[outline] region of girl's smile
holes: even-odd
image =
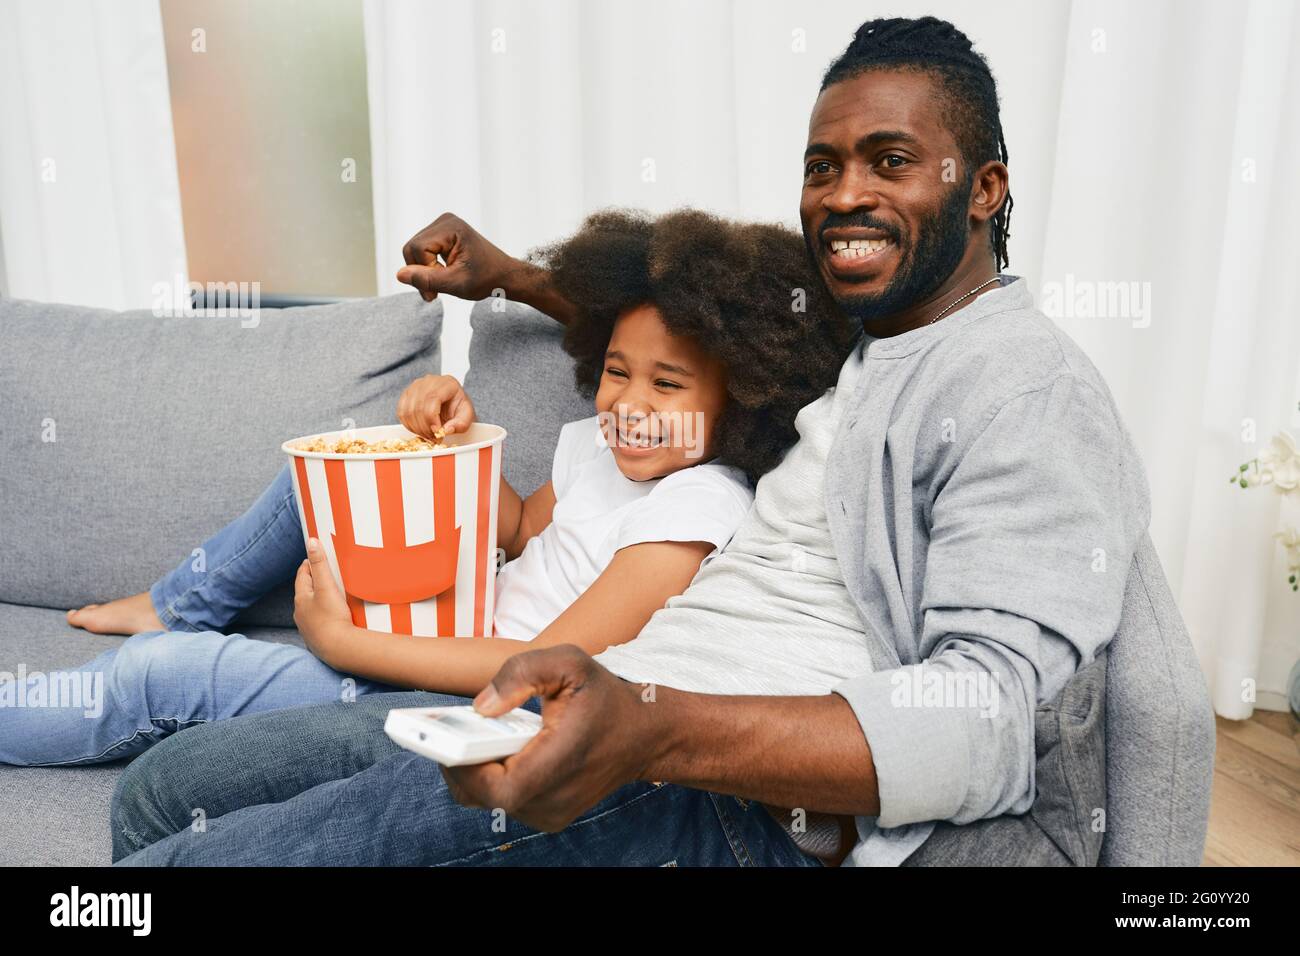
[[[694,341],[668,332],[656,307],[648,303],[628,310],[616,321],[605,356],[605,365],[596,396],[596,406],[605,439],[625,477],[638,481],[656,478],[712,458],[711,437],[713,423],[726,405],[726,379],[722,363],[705,352]]]

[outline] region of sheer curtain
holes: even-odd
[[[1149,283],[1148,314],[1139,318],[1063,317],[1057,320],[1089,352],[1109,382],[1145,459],[1153,500],[1152,534],[1198,650],[1218,713],[1236,719],[1251,714],[1255,689],[1264,705],[1279,709],[1286,676],[1300,651],[1300,597],[1287,586],[1284,553],[1270,535],[1285,521],[1300,523],[1271,489],[1240,490],[1228,484],[1228,477],[1280,428],[1300,436],[1300,305],[1296,269],[1300,238],[1300,193],[1293,160],[1300,142],[1300,14],[1288,0],[1254,0],[1227,8],[1217,3],[1074,3],[1060,59],[1064,75],[1045,237],[1042,283],[1086,280]]]
[[[889,15],[939,15],[960,25],[986,54],[1000,83],[1015,195],[1010,271],[1025,276],[1042,300],[1056,293],[1055,319],[1085,348],[1107,377],[1146,462],[1153,503],[1152,533],[1197,645],[1219,713],[1240,719],[1252,708],[1251,680],[1265,706],[1280,707],[1288,670],[1300,651],[1300,598],[1287,586],[1284,554],[1270,535],[1282,522],[1282,499],[1267,489],[1240,492],[1225,480],[1281,427],[1300,435],[1300,330],[1295,263],[1300,191],[1286,161],[1299,147],[1300,61],[1300,20],[1290,0],[1254,0],[1227,8],[1217,2],[1034,2],[892,2]],[[647,4],[575,0],[538,4],[491,0],[474,4],[366,0],[381,288],[394,289],[402,242],[441,211],[457,211],[515,254],[573,230],[583,214],[609,204],[662,210],[689,203],[740,217],[797,223],[800,156],[820,74],[872,6],[719,0]],[[468,336],[463,305],[453,303],[444,345],[450,371],[463,370]],[[1125,309],[1085,308],[1074,298],[1092,291],[1102,298],[1118,283],[1135,293]]]
[[[0,5],[0,218],[8,296],[118,308],[151,306],[155,282],[188,281],[160,11],[157,0],[121,0],[112,4],[83,0],[10,0]]]
[[[1300,651],[1300,597],[1287,586],[1284,555],[1271,536],[1300,509],[1267,489],[1234,489],[1226,479],[1280,428],[1300,436],[1300,305],[1295,260],[1300,244],[1300,190],[1287,159],[1300,153],[1300,15],[1293,0],[1253,0],[1228,6],[1209,0],[1005,0],[978,5],[948,0],[871,5],[760,0],[550,0],[364,0],[379,290],[396,291],[403,242],[441,211],[457,212],[516,254],[566,234],[590,211],[614,204],[662,210],[685,204],[795,226],[806,123],[822,72],[865,17],[933,14],[956,22],[989,58],[1001,87],[1016,206],[1012,224],[1011,266],[1102,368],[1144,458],[1152,493],[1152,534],[1197,646],[1220,714],[1240,719],[1255,705],[1282,707],[1285,676]],[[158,4],[21,0],[0,6],[0,226],[10,295],[120,307],[148,304],[151,284],[185,269]],[[449,300],[443,347],[449,373],[462,374],[467,363],[468,304]],[[1100,307],[1117,288],[1128,297],[1116,308]],[[41,182],[47,160],[54,160],[55,181]]]

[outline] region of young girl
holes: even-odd
[[[511,559],[498,576],[493,638],[415,639],[357,628],[314,538],[304,550],[288,466],[250,510],[204,544],[208,569],[197,573],[187,560],[141,595],[68,613],[71,624],[106,633],[139,633],[74,672],[28,676],[26,689],[0,683],[0,764],[85,765],[131,756],[180,728],[241,714],[318,703],[394,688],[417,688],[471,696],[484,687],[507,658],[533,645],[573,643],[592,653],[634,639],[653,613],[686,588],[707,556],[725,546],[750,506],[754,481],[777,464],[796,436],[794,414],[833,385],[850,341],[847,327],[808,263],[802,238],[777,226],[734,224],[699,212],[682,211],[654,219],[621,211],[591,216],[575,236],[540,253],[566,300],[580,304],[565,333],[580,389],[593,397],[596,416],[562,427],[549,482],[525,499],[501,481],[498,544]],[[400,396],[397,417],[412,433],[461,432],[475,419],[471,402],[454,378],[431,376],[416,381]],[[241,610],[296,572],[295,619],[308,649],[218,633]],[[55,686],[80,691],[40,706],[22,706]]]

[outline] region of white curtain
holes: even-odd
[[[1214,2],[1074,3],[1058,58],[1063,74],[1050,195],[1043,209],[1018,206],[1016,212],[1047,217],[1041,282],[1111,281],[1149,283],[1149,314],[1136,319],[1068,317],[1057,320],[1087,350],[1108,380],[1144,457],[1153,497],[1152,534],[1195,642],[1219,714],[1236,719],[1250,716],[1257,690],[1262,704],[1281,710],[1285,679],[1300,652],[1300,597],[1287,585],[1284,553],[1270,535],[1284,522],[1300,523],[1270,488],[1242,491],[1227,482],[1233,471],[1282,427],[1300,437],[1300,288],[1296,271],[1300,237],[1300,188],[1295,175],[1300,133],[1300,14],[1290,0],[1254,0],[1230,6]],[[1013,142],[1034,131],[1009,130]]]
[[[1153,501],[1152,534],[1196,644],[1220,714],[1244,718],[1254,704],[1280,707],[1287,672],[1300,652],[1300,596],[1288,588],[1283,553],[1271,536],[1300,509],[1269,490],[1230,487],[1228,476],[1282,427],[1300,436],[1300,309],[1296,258],[1300,245],[1300,185],[1293,174],[1300,138],[1300,13],[1294,0],[1254,0],[1228,5],[1208,0],[989,0],[897,0],[886,5],[778,0],[549,0],[363,0],[367,44],[379,290],[396,291],[401,244],[441,211],[456,211],[516,255],[572,231],[587,212],[614,204],[662,210],[688,204],[743,218],[797,223],[800,156],[821,73],[868,16],[934,14],[959,24],[987,56],[1000,83],[1015,198],[1010,271],[1023,276],[1106,375],[1145,460]],[[158,3],[20,0],[0,5],[0,227],[10,295],[119,307],[148,304],[151,284],[185,270]],[[467,364],[468,304],[446,299],[446,370],[462,375]],[[1072,295],[1120,285],[1136,294],[1118,314],[1086,309]],[[41,181],[51,159],[56,179]]]
[[[8,296],[117,308],[150,307],[155,283],[185,282],[186,262],[160,11],[157,0],[120,0],[111,4],[82,0],[8,0],[0,4],[0,221]]]

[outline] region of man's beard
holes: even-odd
[[[951,189],[935,212],[921,221],[915,238],[901,235],[898,228],[889,226],[867,214],[829,215],[820,228],[843,227],[874,228],[885,230],[899,247],[901,259],[895,274],[883,291],[872,294],[833,294],[838,305],[845,314],[862,323],[868,323],[897,313],[932,295],[955,272],[965,253],[969,237],[968,203],[973,177]],[[826,245],[819,240],[818,244],[823,253]]]

